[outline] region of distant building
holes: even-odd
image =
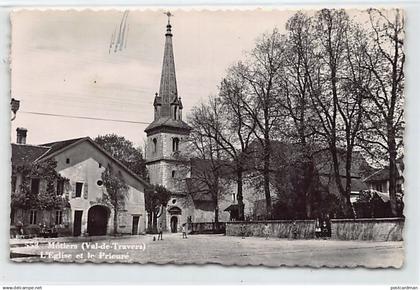
[[[33,196],[53,192],[55,200],[62,200],[69,204],[42,210],[43,204],[33,208],[19,208],[13,211],[10,224],[23,226],[27,231],[34,231],[39,230],[40,225],[56,228],[60,233],[74,236],[87,235],[103,235],[112,233],[114,212],[111,206],[103,199],[106,189],[102,180],[102,173],[109,164],[115,171],[119,171],[128,186],[124,207],[119,211],[118,222],[118,232],[126,234],[139,234],[145,232],[145,208],[144,193],[147,183],[140,178],[129,169],[103,149],[88,137],[60,141],[39,145],[29,145],[25,143],[26,131],[18,128],[17,144],[12,144],[12,193],[18,198],[23,195],[25,190],[30,192]],[[56,166],[55,171],[65,179],[61,180],[47,181],[45,176],[37,176],[22,172],[27,167],[39,165],[48,160],[55,160]]]
[[[364,179],[364,182],[368,185],[369,189],[377,191],[389,195],[389,167],[388,166],[376,171]],[[403,194],[404,192],[404,178],[403,174],[404,168],[403,158],[399,158],[396,163],[397,170],[396,171],[396,193]]]
[[[338,199],[341,195],[336,182],[335,173],[331,156],[327,149],[316,149],[303,148],[297,144],[291,144],[275,140],[271,140],[271,180],[270,190],[273,206],[277,203],[284,203],[286,199],[297,196],[292,192],[300,189],[291,187],[294,178],[298,175],[302,173],[300,168],[294,168],[295,164],[310,156],[313,167],[312,182],[316,189],[312,188],[313,192],[317,191],[323,195],[330,194]],[[364,181],[364,177],[370,174],[373,170],[360,152],[354,151],[352,156],[350,201],[354,202],[362,190],[368,189],[367,185]],[[257,219],[265,219],[267,213],[264,192],[261,191],[251,207],[252,218]],[[255,142],[251,147],[253,157],[249,159],[250,164],[248,172],[254,171],[262,166],[261,162],[261,144]],[[345,187],[346,178],[345,171],[345,162],[344,155],[338,154],[339,172],[342,186]],[[311,211],[322,211],[325,205],[321,202],[316,208],[312,208]],[[284,177],[279,179],[276,175],[281,174],[278,169],[283,170]],[[284,192],[279,194],[280,189]]]

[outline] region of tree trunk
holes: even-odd
[[[308,161],[306,163],[305,161],[304,176],[304,188],[305,210],[305,215],[308,219],[312,217],[312,211],[311,196],[314,189],[313,187],[314,171],[314,166],[313,161],[311,157],[308,157]]]
[[[237,171],[237,192],[238,212],[238,219],[241,221],[245,220],[244,219],[244,212],[243,193],[243,170],[242,168],[238,168]]]
[[[219,209],[217,205],[214,212],[215,214],[215,223],[217,224],[219,221]]]
[[[353,218],[355,217],[352,204],[351,203],[350,197],[351,193],[351,181],[352,183],[351,176],[352,156],[352,152],[353,148],[352,147],[348,147],[346,153],[346,182],[344,198],[345,198],[345,213],[346,217]]]
[[[397,216],[398,214],[397,206],[396,191],[396,186],[397,172],[396,161],[397,155],[395,137],[393,134],[392,130],[389,130],[388,137],[389,143],[388,141],[389,151],[389,194],[390,200],[391,212],[393,216]]]
[[[264,187],[264,191],[265,195],[266,203],[267,218],[270,219],[272,218],[272,205],[270,191],[270,141],[268,137],[269,136],[265,136],[264,144],[263,157],[264,165],[263,169]]]
[[[153,225],[152,221],[153,222],[152,218],[153,220],[153,215],[152,211],[148,211],[150,212],[147,212],[148,217],[148,221],[147,226],[148,230],[151,231],[154,229],[152,227]]]
[[[340,205],[342,212],[345,217],[349,218],[353,216],[351,209],[350,198],[349,194],[347,194],[346,190],[347,189],[343,187],[341,180],[339,165],[338,154],[337,149],[334,144],[330,144],[330,151],[332,156],[334,172],[334,175],[337,187],[339,191],[340,196],[339,201],[340,199]],[[347,186],[347,181],[346,183],[346,188]],[[346,166],[347,168],[347,163]]]
[[[153,227],[153,232],[156,233],[157,231],[157,215],[156,211],[153,211],[153,219],[152,223]]]
[[[118,211],[116,207],[114,207],[114,220],[113,218],[114,223],[113,227],[114,235],[117,235],[118,233]]]

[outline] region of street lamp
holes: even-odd
[[[12,121],[16,118],[16,114],[19,109],[20,105],[20,101],[13,98],[11,100],[11,110],[13,114],[13,116],[11,120]]]

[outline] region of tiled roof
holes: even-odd
[[[68,146],[81,140],[87,138],[85,137],[80,137],[82,138],[78,138],[60,141],[52,142],[39,145],[42,146],[48,147],[51,149],[48,151],[48,155],[50,155]]]
[[[389,179],[389,167],[387,166],[375,172],[371,175],[366,178],[365,181],[366,182],[385,181]],[[397,173],[397,178],[402,178],[403,176],[403,172],[402,174],[403,168],[404,165],[403,165],[402,161],[398,161],[400,162],[397,162],[397,168],[396,175]]]
[[[11,160],[13,165],[18,166],[19,166],[32,163],[37,159],[43,155],[50,149],[49,147],[33,145],[19,144],[11,144],[12,148],[12,156]]]
[[[319,178],[321,184],[328,192],[333,193],[339,193],[338,187],[335,180],[333,175],[321,175]],[[351,181],[351,191],[354,192],[360,192],[361,190],[365,190],[367,189],[367,185],[359,178],[352,178]],[[346,179],[343,177],[340,178],[342,186],[345,188]]]
[[[88,137],[82,137],[78,138],[66,140],[47,143],[40,145],[30,145],[12,144],[12,165],[19,165],[28,164],[42,160],[50,158],[54,154],[63,149],[76,143],[80,141],[85,140],[89,142],[108,157],[113,160],[139,181],[146,186],[149,186],[149,183],[141,178],[120,161],[114,157],[108,152],[101,147],[90,138]]]

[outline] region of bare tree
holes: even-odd
[[[189,116],[188,120],[193,129],[190,134],[187,142],[188,146],[187,150],[193,159],[190,160],[191,170],[191,180],[195,185],[197,191],[201,191],[201,187],[204,187],[211,195],[214,206],[215,222],[218,223],[219,219],[219,197],[223,194],[224,182],[221,177],[222,172],[225,164],[222,160],[220,144],[218,140],[219,136],[220,124],[218,120],[218,106],[214,99],[210,99],[209,103],[204,103],[194,107]]]
[[[283,93],[280,80],[280,74],[284,64],[284,55],[285,45],[284,36],[279,33],[275,28],[271,33],[263,35],[257,42],[256,46],[250,54],[247,62],[240,62],[236,65],[230,68],[231,77],[237,79],[237,83],[242,83],[244,96],[242,104],[243,113],[253,122],[243,124],[253,131],[255,137],[259,142],[262,148],[261,156],[262,162],[262,168],[256,168],[262,172],[264,193],[266,201],[266,208],[269,219],[272,211],[272,206],[270,190],[270,170],[271,148],[270,140],[273,139],[279,128],[279,124],[282,117],[282,111],[279,103]]]
[[[295,159],[299,161],[303,179],[301,182],[302,187],[297,189],[299,198],[303,201],[306,211],[306,217],[310,218],[312,213],[311,202],[311,196],[313,189],[313,180],[316,175],[314,165],[312,153],[312,148],[314,133],[310,124],[315,124],[317,120],[311,109],[311,101],[310,97],[311,89],[310,77],[314,75],[313,71],[315,58],[313,56],[314,34],[308,32],[312,30],[312,19],[302,12],[298,12],[287,21],[286,28],[288,32],[287,36],[286,63],[283,74],[282,83],[285,93],[284,101],[280,103],[286,112],[289,122],[284,122],[283,133],[289,142],[296,144],[300,150],[295,153]],[[295,162],[295,166],[299,165]]]
[[[397,171],[396,162],[398,155],[398,151],[403,148],[404,114],[403,104],[404,100],[403,92],[404,86],[404,66],[405,62],[404,45],[404,17],[403,12],[398,9],[386,11],[374,9],[368,11],[371,27],[369,35],[370,42],[365,51],[365,67],[373,74],[373,81],[371,86],[364,91],[368,97],[371,103],[365,110],[368,121],[365,127],[364,132],[360,138],[368,151],[373,148],[384,152],[389,165],[389,191],[392,214],[397,215],[396,181],[397,177]]]
[[[370,80],[368,72],[360,65],[362,48],[366,45],[364,34],[349,18],[344,10],[336,10],[324,9],[318,12],[313,22],[313,31],[316,40],[312,48],[315,67],[306,67],[310,97],[313,111],[319,121],[312,124],[312,129],[327,146],[331,157],[335,181],[341,196],[341,204],[343,215],[350,217],[354,216],[350,200],[352,173],[352,158],[357,139],[355,138],[360,134],[363,117],[364,96],[362,92]],[[344,175],[342,172],[340,163],[344,163]],[[344,176],[344,184],[341,180]]]
[[[224,115],[220,119],[219,133],[220,137],[216,138],[217,141],[232,161],[236,177],[237,191],[236,197],[238,202],[239,210],[238,218],[243,221],[244,217],[243,187],[244,181],[244,175],[247,168],[248,157],[253,153],[251,147],[251,143],[254,139],[254,132],[256,128],[256,121],[248,115],[244,109],[245,104],[247,101],[246,92],[243,85],[238,78],[229,73],[222,81],[219,92],[221,106],[220,108]]]

